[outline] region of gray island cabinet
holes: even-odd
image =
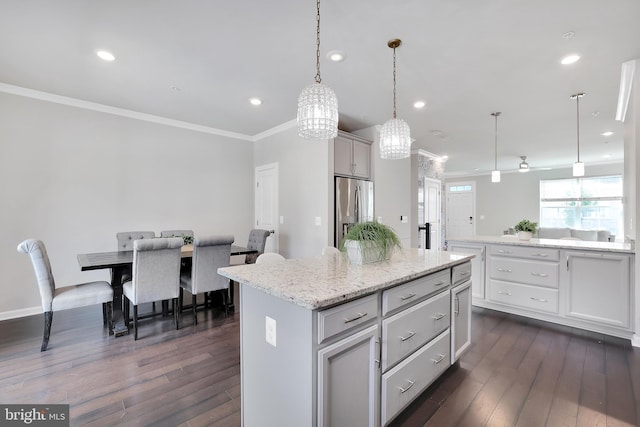
[[[388,261],[365,265],[352,265],[343,254],[287,261],[272,265],[249,265],[221,268],[218,273],[240,283],[240,323],[242,424],[246,427],[315,426],[385,426],[452,364],[470,344],[470,323],[471,255],[413,249],[405,249]]]

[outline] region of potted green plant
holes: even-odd
[[[353,264],[363,264],[381,261],[390,258],[396,250],[401,249],[401,244],[399,239],[393,229],[376,221],[371,221],[356,224],[350,227],[341,244],[340,250],[346,253]]]
[[[532,235],[536,233],[537,227],[537,222],[533,222],[526,219],[523,219],[515,225],[514,229],[518,234],[518,238],[521,240],[527,241],[531,239]]]

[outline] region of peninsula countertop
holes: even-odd
[[[500,236],[471,236],[453,237],[446,239],[451,242],[459,242],[478,243],[495,244],[514,245],[534,247],[544,247],[560,249],[581,250],[607,252],[627,253],[634,254],[635,250],[630,243],[607,242],[575,240],[561,239],[544,239],[532,238],[528,241],[523,241],[518,239],[517,235],[502,235]]]
[[[319,309],[360,297],[453,266],[464,263],[475,255],[442,251],[406,248],[392,256],[390,260],[370,264],[360,265],[351,264],[345,254],[340,254],[301,259],[289,259],[282,263],[274,264],[252,264],[220,268],[217,273],[228,278],[308,309]]]

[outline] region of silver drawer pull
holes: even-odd
[[[359,313],[354,317],[350,319],[345,318],[344,321],[344,323],[349,323],[355,321],[364,317],[368,315],[368,313],[366,312],[364,313]]]
[[[498,294],[506,295],[511,296],[512,294],[510,292],[504,291],[498,291]]]
[[[401,336],[400,339],[403,342],[413,337],[413,336],[417,333],[413,331],[409,331],[409,334],[405,337]]]
[[[399,298],[404,301],[405,300],[407,300],[416,296],[416,294],[414,293],[409,293],[408,295],[402,296]]]
[[[530,297],[531,299],[532,300],[540,302],[548,302],[548,300],[543,298],[540,298]]]
[[[466,276],[470,275],[470,272],[468,271],[461,271],[459,274],[462,276]]]
[[[530,274],[537,277],[548,277],[548,274],[541,273],[537,273],[533,272]]]
[[[431,317],[435,320],[439,320],[445,317],[447,315],[445,314],[439,313],[434,316]]]
[[[434,286],[440,286],[446,283],[444,282],[446,281],[438,281],[440,282],[436,282],[435,281]]]
[[[499,268],[497,269],[500,273],[501,272],[511,273],[512,271],[511,269],[507,269]]]
[[[409,383],[409,384],[406,388],[400,387],[399,388],[401,393],[405,393],[407,391],[412,388],[415,383],[415,381],[407,380]]]
[[[438,359],[430,359],[436,364],[438,364],[444,360],[446,356],[446,354],[440,354]]]
[[[533,256],[546,257],[548,257],[548,254],[540,253],[536,253],[534,254],[533,255]]]
[[[511,254],[512,252],[513,251],[503,250],[499,250],[496,252],[506,254]]]

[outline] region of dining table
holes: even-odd
[[[79,254],[77,256],[81,271],[85,271],[107,269],[111,269],[111,285],[114,291],[113,306],[113,335],[116,337],[128,334],[127,322],[125,322],[122,307],[122,278],[125,272],[130,269],[133,263],[133,251],[111,251],[107,252],[102,252]],[[235,245],[231,245],[230,256],[254,254],[259,252],[257,250]],[[193,254],[193,244],[186,244],[181,249],[181,258],[191,258]],[[230,286],[230,310],[234,309],[233,303],[234,293],[233,286]]]

